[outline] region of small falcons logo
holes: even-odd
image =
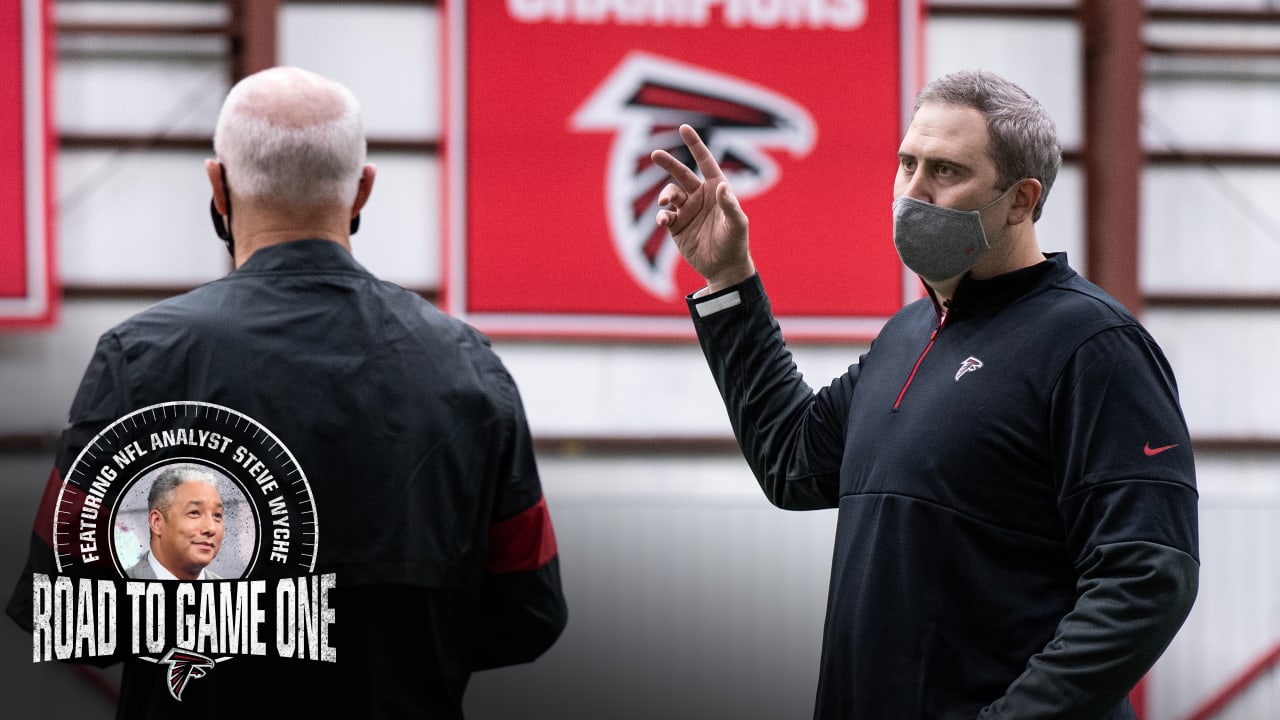
[[[644,53],[634,53],[625,58],[571,118],[572,129],[581,132],[610,131],[615,132],[605,181],[608,221],[615,248],[632,278],[653,297],[668,301],[675,296],[674,275],[679,253],[665,230],[654,222],[658,196],[670,178],[651,161],[650,152],[661,147],[696,170],[693,160],[678,136],[678,126],[687,123],[695,128],[719,163],[739,200],[762,194],[779,180],[779,171],[765,150],[779,147],[800,158],[809,153],[815,140],[815,126],[809,113],[796,103],[748,81]]]
[[[983,362],[978,358],[970,356],[963,361],[960,366],[955,375],[955,381],[959,381],[966,373],[974,372],[983,367]]]
[[[208,670],[214,667],[215,662],[212,658],[190,651],[173,648],[158,662],[169,665],[167,676],[168,686],[171,696],[176,700],[181,701],[182,695],[190,681],[205,676]]]

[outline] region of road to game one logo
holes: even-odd
[[[147,407],[120,418],[98,433],[79,455],[67,473],[58,497],[52,535],[58,575],[34,575],[34,661],[127,655],[165,666],[170,695],[179,701],[188,684],[216,670],[216,665],[243,654],[336,662],[328,637],[335,618],[327,597],[337,578],[313,573],[320,535],[318,514],[306,476],[289,451],[271,431],[249,417],[223,406],[198,402],[170,402]],[[204,486],[190,491],[217,494],[199,496],[210,507],[221,504],[220,523],[200,525],[196,514],[151,512],[147,503],[153,485],[189,475],[199,476]],[[201,568],[196,580],[165,579],[168,567],[153,552],[152,525],[162,520],[179,547],[166,555],[184,553],[185,568]],[[202,484],[182,481],[179,488]]]
[[[670,179],[649,157],[654,148],[664,148],[697,170],[677,133],[680,123],[693,125],[716,159],[739,200],[762,194],[777,182],[780,176],[766,149],[781,148],[800,158],[808,154],[815,140],[815,124],[807,111],[795,102],[750,82],[671,60],[637,52],[626,57],[572,118],[573,127],[580,131],[616,130],[608,164],[606,188],[608,221],[617,251],[633,279],[655,298],[670,299],[675,294],[674,273],[680,254],[664,228],[655,224],[658,194]]]

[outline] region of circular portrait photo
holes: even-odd
[[[220,470],[201,463],[184,461],[161,464],[141,475],[126,492],[117,509],[113,527],[113,537],[118,564],[127,578],[142,580],[216,580],[241,578],[249,568],[255,555],[257,536],[254,511],[240,486]]]

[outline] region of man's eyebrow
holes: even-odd
[[[957,166],[967,167],[967,164],[958,160],[953,156],[914,152],[907,150],[900,150],[896,153],[899,158],[906,158],[922,160],[937,163],[944,163]]]
[[[897,156],[901,159],[912,159],[923,165],[946,165],[955,169],[970,172],[973,170],[973,164],[961,161],[950,155],[927,155],[921,156],[913,153],[905,152],[899,152]]]

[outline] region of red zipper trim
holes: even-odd
[[[933,346],[937,336],[945,324],[948,314],[946,310],[942,310],[939,314],[939,322],[931,334],[928,342],[918,358],[897,397],[894,404],[893,409],[898,410],[907,391],[913,381],[920,366],[930,351]]]

